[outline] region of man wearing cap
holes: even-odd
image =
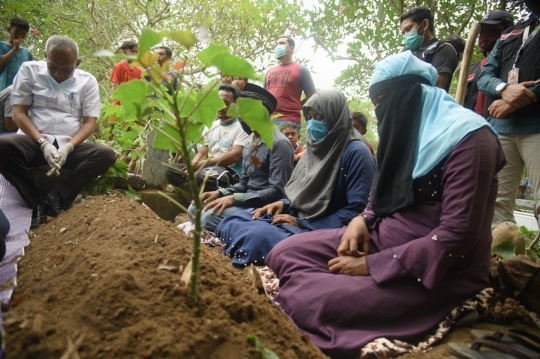
[[[488,97],[483,92],[479,91],[477,85],[478,77],[484,65],[487,63],[488,57],[496,42],[504,31],[508,28],[514,25],[513,15],[505,11],[496,10],[489,13],[479,22],[481,26],[480,34],[478,40],[478,45],[484,57],[470,66],[470,69],[464,103],[464,107],[472,110],[486,118],[489,114],[487,110],[492,101],[488,101]]]
[[[205,229],[214,232],[218,224],[226,217],[238,211],[250,208],[259,208],[284,197],[284,188],[290,177],[293,169],[294,152],[289,140],[278,129],[273,129],[274,138],[272,149],[268,147],[262,138],[257,132],[253,132],[245,122],[241,121],[242,127],[250,135],[242,153],[243,160],[241,176],[239,182],[232,186],[215,191],[202,193],[201,199],[206,204],[201,214],[201,221]],[[248,83],[242,92],[241,97],[253,98],[261,101],[271,115],[277,104],[276,98],[262,87]],[[189,219],[193,221],[195,207],[191,205],[188,210]]]
[[[508,163],[498,174],[499,182],[498,193],[492,225],[494,227],[505,221],[515,221],[513,213],[517,191],[525,165],[528,170],[535,200],[534,214],[537,219],[539,211],[540,181],[540,101],[540,54],[538,50],[540,46],[540,0],[525,0],[525,4],[532,12],[528,20],[520,23],[504,32],[492,50],[478,80],[478,88],[494,102],[488,108],[489,114],[488,121],[498,133]]]

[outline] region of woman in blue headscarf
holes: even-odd
[[[459,105],[442,90],[434,87],[437,77],[436,70],[407,51],[387,58],[376,64],[369,90],[370,97],[376,106],[380,142],[377,153],[377,171],[368,205],[362,215],[352,220],[346,228],[316,231],[292,236],[277,244],[267,257],[266,262],[280,280],[279,294],[275,299],[301,330],[328,355],[338,358],[356,357],[364,345],[377,338],[413,341],[434,326],[455,307],[488,286],[491,237],[490,227],[497,190],[497,173],[506,162],[497,137],[484,119]]]

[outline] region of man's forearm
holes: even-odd
[[[242,152],[241,150],[238,152],[230,151],[223,154],[223,155],[216,157],[210,159],[209,164],[211,166],[220,166],[227,167],[233,165],[239,161],[242,157]]]
[[[14,114],[13,118],[15,123],[23,132],[25,134],[30,137],[34,140],[36,141],[42,137],[43,137],[32,122],[31,121],[29,117],[25,114],[20,113],[18,114]]]
[[[95,123],[88,122],[90,123],[83,123],[81,127],[78,132],[77,132],[69,142],[75,147],[76,147],[83,142],[94,133],[95,129]]]

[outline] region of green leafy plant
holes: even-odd
[[[175,90],[168,73],[168,66],[161,67],[155,63],[156,55],[150,50],[154,46],[161,43],[164,37],[183,46],[189,51],[197,42],[196,36],[188,31],[163,31],[159,33],[145,26],[142,31],[139,41],[139,53],[136,61],[132,65],[141,66],[152,80],[134,80],[121,84],[111,98],[122,102],[124,120],[128,123],[143,123],[156,132],[153,146],[159,149],[169,149],[180,157],[185,166],[189,194],[193,199],[193,205],[195,209],[193,237],[193,248],[191,261],[190,294],[196,304],[198,297],[198,286],[200,247],[201,217],[200,213],[204,205],[200,198],[204,185],[198,187],[197,176],[202,168],[197,171],[191,163],[192,147],[194,143],[201,142],[204,126],[211,127],[218,111],[226,106],[215,88],[219,85],[217,79],[201,87],[195,85],[196,81],[191,81],[192,85],[188,89],[181,87]],[[247,61],[230,53],[228,48],[218,44],[211,43],[190,61],[204,67],[215,67],[220,71],[229,75],[253,79],[257,77],[255,70]],[[266,109],[260,101],[241,97],[236,104],[231,105],[228,115],[240,117],[271,146],[273,142],[273,125]],[[187,213],[186,208],[166,194],[160,193]],[[161,114],[161,118],[148,121],[149,116],[154,113],[156,108]],[[112,54],[102,51],[99,55],[111,56]],[[172,170],[178,171],[174,166],[163,164]]]
[[[520,229],[523,235],[525,240],[526,250],[526,254],[534,261],[538,263],[540,262],[540,249],[536,248],[538,243],[538,237],[540,236],[540,232],[527,229],[525,226],[521,226]]]
[[[251,334],[247,336],[247,342],[254,347],[256,351],[260,354],[261,358],[262,359],[279,359],[279,356],[269,349],[265,347],[263,342],[255,335]]]
[[[115,180],[120,177],[128,178],[128,174],[127,170],[128,166],[124,161],[116,161],[105,173],[98,177],[93,180],[86,185],[83,191],[83,197],[86,197],[88,195],[93,196],[99,194],[109,194],[114,187]],[[133,188],[129,187],[128,186],[128,190],[118,190],[123,191],[128,198],[134,200],[140,200],[140,197]]]

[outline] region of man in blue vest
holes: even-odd
[[[535,201],[535,217],[538,218],[540,189],[540,103],[540,53],[538,49],[540,45],[540,0],[525,0],[526,5],[532,13],[527,21],[520,23],[506,31],[496,43],[478,79],[478,88],[494,101],[488,108],[489,113],[488,122],[498,131],[508,164],[498,173],[499,185],[494,218],[492,223],[493,227],[504,221],[515,221],[513,213],[517,191],[525,165],[529,171]]]

